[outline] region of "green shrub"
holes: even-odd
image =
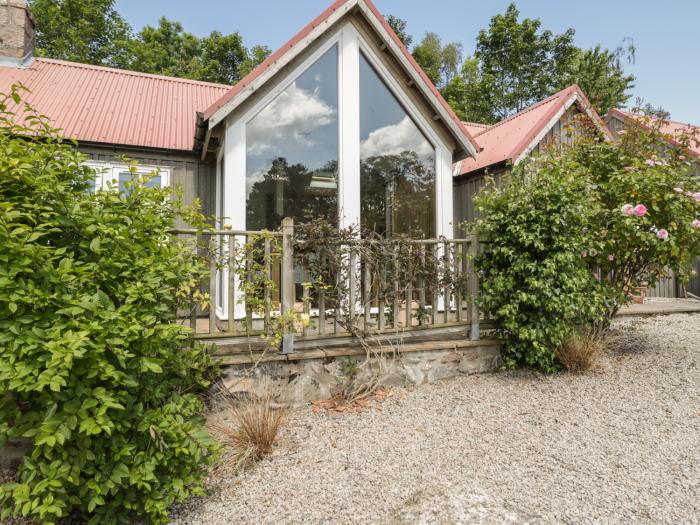
[[[591,218],[590,229],[595,232],[597,251],[587,253],[587,261],[591,270],[599,270],[604,277],[608,320],[629,300],[631,292],[644,281],[652,286],[670,271],[684,278],[694,258],[700,255],[700,178],[693,175],[697,163],[682,148],[669,146],[660,130],[663,121],[648,121],[645,127],[632,126],[622,136],[622,140],[614,142],[583,142],[569,152],[567,162],[572,163],[574,169],[586,174],[598,204],[598,212]]]
[[[488,241],[477,261],[477,267],[481,273],[482,303],[496,323],[498,333],[505,339],[504,358],[506,366],[526,365],[549,371],[557,370],[556,351],[575,324],[588,322],[599,315],[601,306],[598,288],[581,253],[591,248],[592,240],[588,224],[597,211],[584,175],[573,163],[557,158],[539,158],[519,165],[497,185],[492,183],[477,197],[477,205],[484,216],[477,224],[480,237]]]
[[[12,513],[52,524],[74,513],[93,523],[123,523],[137,518],[160,524],[167,521],[168,506],[203,492],[204,467],[211,462],[216,446],[203,427],[200,402],[194,393],[205,384],[209,361],[203,349],[194,343],[188,330],[173,323],[176,309],[182,306],[204,270],[191,251],[166,235],[184,209],[166,191],[135,184],[127,195],[116,191],[91,192],[95,174],[82,165],[83,157],[28,108],[18,118],[8,114],[8,96],[0,98],[0,264],[0,443],[21,436],[32,439],[33,448],[20,466],[16,482],[0,487],[4,518]],[[26,117],[26,125],[13,125],[13,121]],[[10,96],[20,102],[17,88]]]

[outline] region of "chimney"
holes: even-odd
[[[29,67],[33,61],[35,41],[35,21],[28,8],[26,0],[0,0],[0,65],[14,67]]]

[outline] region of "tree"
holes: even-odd
[[[468,57],[463,63],[460,71],[442,91],[443,95],[460,119],[467,121],[485,123],[492,123],[496,122],[490,103],[491,95],[490,83],[483,75],[476,58]]]
[[[514,3],[510,4],[504,15],[497,15],[492,18],[488,29],[479,32],[475,54],[482,70],[482,81],[488,83],[491,104],[494,118],[500,120],[550,95],[561,87],[560,80],[569,70],[577,54],[577,48],[573,45],[574,30],[570,29],[559,35],[554,35],[550,30],[540,31],[541,23],[539,19],[526,19],[519,21],[519,12]]]
[[[84,63],[118,67],[122,67],[131,61],[128,44],[132,36],[130,26],[114,8],[114,0],[31,0],[29,5],[37,23],[37,55]]]
[[[271,51],[269,47],[261,45],[256,45],[249,50],[247,58],[240,67],[240,77],[242,78],[252,71],[255,67],[265,60],[271,53]]]
[[[454,42],[443,45],[441,39],[436,33],[428,32],[420,43],[416,45],[412,52],[414,58],[422,68],[430,80],[440,89],[446,88],[458,72],[462,58],[462,44]]]
[[[38,55],[84,63],[117,67],[137,71],[228,84],[236,83],[270,54],[269,48],[255,45],[250,51],[244,46],[242,36],[237,32],[225,35],[215,30],[203,39],[185,31],[181,23],[161,17],[157,27],[146,26],[135,36],[132,29],[114,8],[114,0],[32,0],[31,9],[37,21],[37,51]]]
[[[189,78],[197,78],[201,65],[199,59],[202,54],[202,47],[200,39],[190,33],[184,31],[181,23],[161,17],[157,27],[145,26],[131,43],[131,47],[133,58],[130,69],[134,69],[142,72]]]
[[[493,17],[488,28],[479,32],[474,56],[468,59],[459,72],[443,89],[444,94],[460,117],[482,123],[495,123],[574,83],[578,83],[587,95],[598,112],[604,114],[611,108],[622,104],[629,99],[628,91],[633,85],[634,77],[624,73],[623,60],[627,56],[631,61],[634,56],[634,46],[620,47],[612,51],[600,47],[584,50],[577,48],[573,43],[574,30],[570,29],[559,35],[542,29],[540,19],[519,19],[520,14],[515,5],[511,3],[505,13]]]
[[[406,48],[408,49],[412,43],[413,39],[411,35],[407,33],[407,22],[400,18],[396,17],[392,15],[388,15],[386,18],[387,22],[394,31]]]
[[[599,114],[604,115],[612,108],[622,105],[630,98],[628,91],[634,87],[635,76],[624,73],[622,60],[626,55],[631,62],[634,56],[634,47],[630,46],[626,48],[619,47],[612,51],[603,48],[599,45],[591,49],[578,51],[569,75],[563,83],[568,84],[578,84],[587,96]]]

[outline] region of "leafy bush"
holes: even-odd
[[[483,302],[496,321],[499,333],[506,338],[506,364],[534,365],[548,371],[556,368],[556,351],[575,326],[597,324],[596,330],[605,329],[619,308],[630,301],[630,293],[645,280],[652,285],[669,271],[680,273],[700,254],[700,179],[692,174],[698,170],[696,161],[686,158],[684,147],[693,137],[673,137],[681,143],[674,146],[661,131],[663,120],[647,120],[629,128],[620,141],[602,141],[587,135],[558,157],[549,153],[518,166],[500,187],[488,186],[476,201],[485,217],[478,225],[481,235],[491,241],[478,261],[483,277]]]
[[[600,271],[604,277],[608,321],[629,299],[630,293],[644,281],[652,285],[671,270],[682,277],[694,258],[700,254],[700,179],[692,174],[697,166],[680,147],[671,147],[660,129],[664,121],[654,120],[639,126],[631,126],[619,142],[583,142],[570,152],[567,161],[573,164],[573,168],[587,175],[593,195],[599,205],[588,227],[596,233],[592,245],[583,253],[592,271]]]
[[[193,393],[205,384],[209,361],[203,349],[194,343],[189,330],[173,323],[176,309],[183,306],[204,270],[192,252],[167,235],[177,216],[187,211],[165,191],[134,184],[127,194],[114,191],[91,192],[95,177],[73,145],[61,140],[45,121],[26,106],[18,117],[8,113],[8,102],[21,103],[17,87],[9,97],[0,97],[0,220],[0,446],[9,438],[30,437],[33,447],[20,466],[16,482],[0,487],[4,518],[13,513],[49,524],[74,513],[93,523],[123,523],[137,518],[160,524],[167,521],[167,507],[203,491],[203,467],[211,462],[215,444],[203,427],[200,401]]]
[[[477,197],[477,205],[485,217],[478,222],[479,236],[488,241],[476,263],[481,275],[483,307],[490,313],[497,325],[497,331],[505,339],[504,358],[506,366],[525,365],[551,372],[557,368],[555,352],[571,331],[574,324],[586,323],[597,317],[600,311],[600,298],[597,285],[580,253],[591,246],[590,221],[597,211],[591,198],[585,175],[570,161],[552,158],[541,158],[519,165],[497,185],[492,183]]]

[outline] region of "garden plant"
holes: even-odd
[[[652,285],[670,272],[683,277],[700,251],[700,180],[697,176],[698,161],[688,155],[685,146],[698,138],[690,135],[671,137],[662,134],[663,120],[639,117],[638,125],[633,125],[616,140],[604,140],[596,134],[582,133],[576,143],[568,149],[557,146],[520,164],[498,184],[490,183],[476,200],[483,217],[475,224],[482,238],[488,241],[477,263],[482,275],[482,301],[496,323],[498,333],[505,338],[505,361],[507,366],[525,365],[552,372],[560,367],[555,353],[574,329],[600,337],[620,308],[629,302],[632,293],[644,283]]]
[[[84,165],[85,157],[21,99],[22,91],[18,86],[0,98],[0,346],[0,447],[9,439],[28,439],[29,449],[13,481],[0,487],[3,519],[15,514],[49,525],[69,516],[94,524],[124,523],[139,519],[154,523],[167,523],[169,505],[203,493],[204,467],[212,462],[218,448],[203,426],[202,405],[196,392],[207,385],[210,362],[202,346],[195,344],[189,329],[174,323],[177,308],[192,308],[191,298],[204,302],[207,298],[196,291],[205,270],[195,253],[168,235],[178,216],[196,225],[202,218],[193,210],[184,209],[168,190],[145,187],[145,180],[133,182],[126,190],[95,191],[95,173]],[[17,115],[9,112],[11,102],[23,108]]]

